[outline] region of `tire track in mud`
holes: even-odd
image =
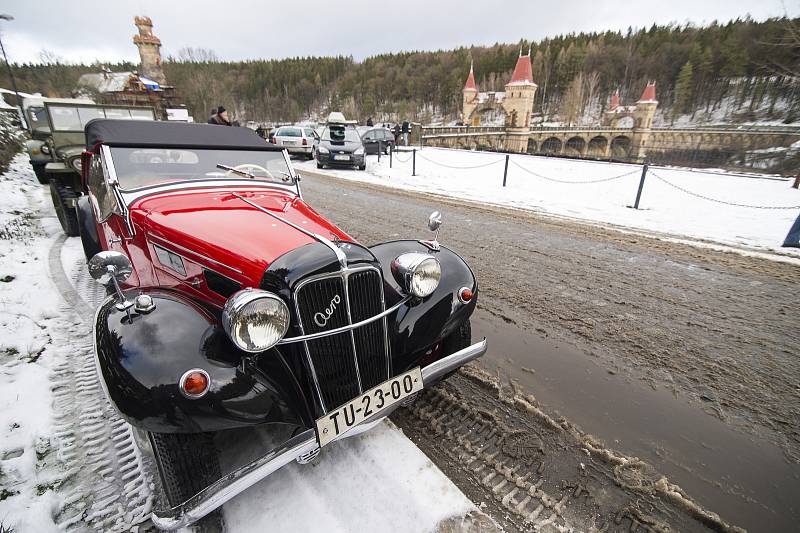
[[[54,403],[54,427],[53,446],[65,472],[59,492],[65,496],[64,506],[55,517],[56,522],[64,531],[128,531],[137,526],[146,527],[154,501],[152,464],[139,452],[131,427],[119,417],[107,399],[98,379],[92,341],[92,310],[104,297],[104,290],[89,277],[85,268],[78,264],[71,276],[77,290],[72,285],[62,266],[61,253],[66,238],[62,235],[54,242],[49,255],[50,276],[66,303],[59,310],[62,317],[51,333],[61,361],[53,367],[52,392]]]
[[[555,421],[539,409],[533,396],[523,397],[513,389],[505,390],[495,378],[469,365],[437,387],[422,394],[414,405],[395,414],[392,419],[474,502],[483,501],[490,509],[484,509],[508,531],[667,532],[729,532],[744,531],[726,523],[716,515],[701,508],[650,466],[640,460],[623,456],[611,451],[564,420]]]

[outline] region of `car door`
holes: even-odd
[[[363,135],[362,139],[362,143],[365,149],[365,153],[377,153],[378,149],[378,145],[377,130],[370,130]]]

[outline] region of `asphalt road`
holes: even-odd
[[[492,348],[480,364],[523,392],[534,394],[548,413],[559,414],[624,453],[644,458],[703,505],[730,521],[754,531],[789,530],[800,520],[800,429],[800,389],[797,384],[800,367],[797,291],[800,266],[695,247],[585,224],[415,194],[305,173],[304,199],[365,245],[396,238],[429,238],[425,224],[430,211],[439,210],[445,215],[439,241],[461,254],[475,271],[480,283],[479,309],[473,320],[473,333],[488,335]]]

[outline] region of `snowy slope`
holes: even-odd
[[[16,157],[9,172],[0,177],[0,523],[18,532],[81,531],[127,531],[144,522],[154,493],[149,472],[131,449],[128,429],[108,410],[101,426],[86,406],[101,404],[110,409],[95,378],[86,312],[96,302],[98,293],[82,265],[83,255],[79,238],[67,239],[61,247],[60,228],[52,213],[47,189],[37,184],[24,155]],[[424,454],[388,421],[368,433],[329,445],[311,465],[292,464],[231,500],[223,509],[227,533],[311,531],[434,531],[443,520],[476,511],[474,505]],[[266,448],[269,439],[254,431],[249,444]],[[64,383],[61,376],[74,369],[73,384]],[[238,458],[222,455],[221,462],[235,462]],[[124,487],[114,485],[123,476]]]
[[[416,153],[416,176],[412,176],[411,153],[397,153],[390,170],[388,157],[369,157],[367,172],[326,169],[322,171],[345,179],[363,181],[404,189],[445,195],[488,204],[500,205],[586,220],[765,251],[773,251],[800,256],[798,252],[780,247],[791,225],[800,212],[800,191],[791,188],[789,180],[760,178],[674,168],[652,168],[644,184],[639,210],[628,208],[634,203],[641,174],[641,166],[521,155],[510,156],[506,187],[502,187],[505,154],[431,148],[427,147]],[[316,172],[315,162],[298,163],[299,167]]]

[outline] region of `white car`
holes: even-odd
[[[301,155],[310,159],[314,159],[314,146],[317,135],[313,128],[306,126],[282,126],[273,133],[270,134],[270,141],[274,144],[286,148],[289,153],[293,155]]]

